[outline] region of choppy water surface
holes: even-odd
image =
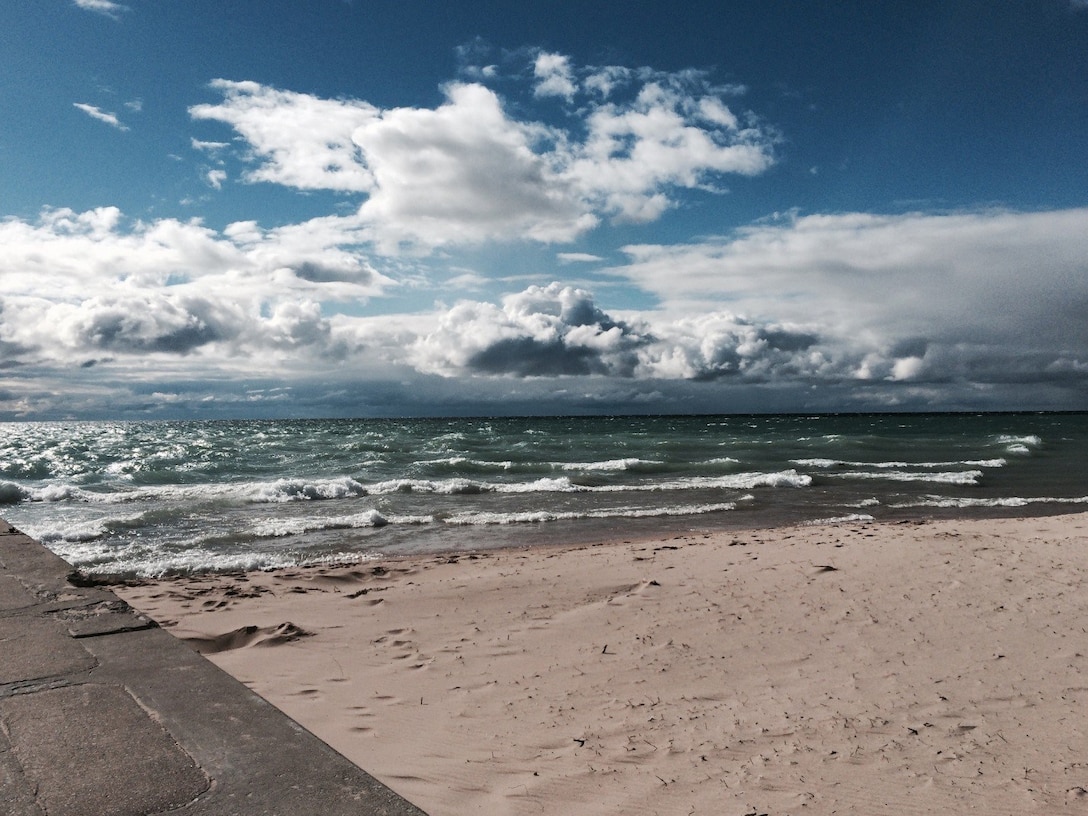
[[[663,417],[0,424],[0,515],[90,572],[154,575],[177,571],[254,568],[390,554],[623,537],[659,530],[758,526],[783,522],[1009,512],[1051,512],[1088,506],[1088,414],[884,415]]]

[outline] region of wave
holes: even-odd
[[[549,511],[545,510],[514,512],[468,512],[452,515],[442,521],[447,524],[462,526],[480,525],[478,526],[536,523],[570,520],[625,518],[650,518],[689,515],[697,515],[730,511],[736,508],[736,502],[725,503],[649,508],[618,508],[606,510],[578,511]]]
[[[1016,497],[982,498],[928,496],[920,499],[896,503],[888,506],[895,508],[911,508],[922,507],[963,509],[972,508],[996,508],[1003,507],[1016,508],[1023,507],[1033,504],[1088,504],[1088,496],[1082,497]]]
[[[417,465],[445,466],[453,468],[463,468],[467,466],[481,470],[492,470],[496,469],[509,470],[515,468],[515,463],[510,460],[497,461],[473,459],[463,456],[453,456],[434,459],[424,459],[416,461]]]
[[[1005,434],[997,436],[996,440],[996,444],[1005,445],[1006,452],[1022,455],[1026,455],[1031,453],[1033,448],[1039,447],[1042,443],[1042,439],[1038,436],[1033,434],[1027,435],[1014,435]]]
[[[52,522],[61,526],[28,526],[25,530],[29,535],[42,543],[49,545],[64,543],[69,544],[96,541],[110,536],[121,530],[139,527],[147,520],[143,514],[118,517],[106,517],[83,520],[64,519]]]
[[[110,524],[107,518],[81,522],[65,521],[63,528],[38,530],[33,531],[33,537],[42,543],[48,545],[63,543],[73,543],[94,541],[106,537],[111,531]]]
[[[188,503],[204,501],[234,501],[257,504],[336,499],[364,496],[369,493],[366,487],[349,476],[324,480],[282,479],[266,482],[244,482],[238,483],[148,486],[134,488],[126,486],[108,491],[92,491],[68,484],[56,484],[39,487],[24,487],[11,482],[0,482],[0,504],[17,504],[23,502],[73,502],[107,504],[121,504],[151,501],[175,501]]]
[[[435,522],[435,517],[427,515],[385,515],[374,509],[351,515],[324,518],[312,517],[285,519],[267,519],[255,525],[250,532],[259,537],[285,537],[319,531],[345,529],[380,528],[388,525],[407,524],[426,524]]]
[[[7,504],[16,504],[22,501],[26,500],[27,494],[26,489],[12,482],[2,481],[0,484],[0,505]]]
[[[251,500],[258,503],[273,503],[306,500],[323,500],[365,496],[368,491],[362,484],[348,477],[310,481],[298,479],[280,479],[270,483],[258,483],[253,486],[250,495]]]
[[[816,526],[831,525],[847,523],[860,523],[871,522],[875,520],[873,516],[868,514],[850,514],[848,515],[823,519],[819,519],[802,522],[802,526]]]
[[[918,468],[932,469],[943,467],[969,467],[998,468],[1003,467],[1007,464],[1007,460],[1003,458],[976,460],[932,462],[912,462],[902,461],[868,462],[821,458],[811,458],[807,459],[792,459],[791,463],[806,467],[827,468],[843,467],[887,469]]]
[[[883,480],[905,482],[929,482],[962,485],[977,485],[984,473],[979,470],[939,472],[918,472],[887,470],[878,472],[856,471],[835,472],[827,475],[835,478],[869,480]]]
[[[642,465],[659,465],[664,463],[659,460],[648,460],[637,458],[623,458],[596,462],[574,463],[555,463],[555,466],[568,471],[625,471],[634,469]]]
[[[86,502],[95,500],[96,495],[73,485],[63,484],[49,484],[38,487],[26,487],[13,482],[5,481],[0,481],[0,504],[18,504],[24,502],[52,502],[73,501]]]
[[[771,472],[750,472],[713,476],[694,476],[658,481],[649,480],[623,484],[582,484],[570,476],[543,477],[526,481],[489,481],[458,477],[443,479],[391,479],[367,484],[348,476],[323,479],[294,477],[265,481],[252,481],[134,486],[127,482],[95,485],[90,489],[69,483],[26,486],[10,481],[0,481],[0,506],[35,502],[104,504],[111,505],[158,503],[177,505],[198,505],[210,503],[239,504],[273,504],[306,501],[324,501],[403,493],[467,496],[494,493],[501,494],[619,492],[650,492],[699,489],[751,489],[761,487],[807,487],[813,478],[792,469]],[[655,464],[652,460],[631,458],[567,465],[569,470],[598,471],[620,471]]]
[[[658,492],[662,491],[716,488],[733,489],[750,489],[758,487],[805,487],[811,484],[812,477],[792,469],[774,472],[753,472],[710,477],[690,477],[668,481],[627,484],[589,485],[578,484],[568,477],[545,477],[528,482],[488,483],[464,479],[436,480],[423,480],[403,479],[377,483],[368,486],[368,492],[374,496],[398,492],[412,492],[463,495],[490,493],[514,494],[559,492],[576,493]]]
[[[409,493],[413,492],[452,495],[472,495],[486,493],[495,491],[495,486],[490,484],[462,478],[456,478],[445,480],[401,479],[388,480],[371,484],[367,488],[367,492],[372,495],[385,495],[395,493]]]
[[[754,472],[708,477],[689,477],[675,480],[633,485],[578,486],[576,490],[588,492],[653,492],[704,489],[722,489],[745,490],[762,487],[787,487],[798,488],[810,486],[813,478],[806,474],[801,474],[793,469],[774,472]]]
[[[172,552],[129,552],[76,545],[53,548],[64,558],[87,574],[126,577],[162,578],[168,576],[223,572],[243,572],[282,569],[330,564],[351,564],[375,560],[381,556],[370,553],[344,551],[310,556],[294,551],[261,551],[229,552],[198,547]]]

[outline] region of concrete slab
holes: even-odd
[[[24,777],[21,766],[13,755],[10,744],[5,735],[4,730],[0,727],[0,813],[16,816],[45,816],[36,803],[35,790]]]
[[[51,616],[63,623],[70,635],[75,638],[95,637],[107,634],[115,634],[154,627],[156,624],[144,615],[135,611],[125,603],[119,601],[92,603],[86,606],[71,607],[59,610]]]
[[[142,816],[179,807],[194,800],[209,787],[209,781],[196,764],[159,725],[120,687],[86,684],[20,695],[0,700],[0,712],[24,775],[36,790],[38,802],[48,814],[65,814],[69,816]]]
[[[13,684],[81,674],[95,667],[96,661],[60,624],[47,618],[25,617],[0,617],[0,652],[3,656],[0,666],[0,687]]]
[[[38,601],[14,576],[0,574],[0,611],[6,611],[30,606]]]

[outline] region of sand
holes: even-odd
[[[121,589],[119,593],[348,757],[434,816],[449,814],[579,814],[1084,813],[1088,806],[1088,649],[1088,514],[1038,518],[819,526],[725,533],[687,532],[659,540],[491,552],[157,582]]]

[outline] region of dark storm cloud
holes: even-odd
[[[154,352],[184,355],[209,344],[229,339],[236,334],[225,315],[211,302],[194,298],[176,299],[161,297],[136,299],[125,301],[90,301],[84,304],[80,314],[71,324],[76,347],[100,349],[124,353],[143,353]]]

